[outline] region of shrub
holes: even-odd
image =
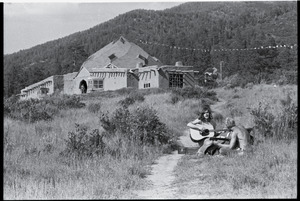
[[[171,136],[168,131],[166,125],[160,121],[155,110],[146,106],[144,107],[135,109],[131,112],[125,107],[118,108],[113,114],[112,117],[109,117],[108,114],[103,114],[100,118],[100,122],[102,126],[106,131],[107,133],[114,134],[117,132],[121,134],[123,137],[136,142],[139,144],[149,145],[162,144],[167,144]]]
[[[199,87],[186,87],[182,88],[178,88],[172,89],[172,94],[174,94],[176,96],[182,97],[183,99],[200,98],[202,97],[203,90]]]
[[[120,89],[116,90],[115,89],[115,93],[121,95],[128,95],[133,92],[138,90],[138,89],[127,87],[123,88]]]
[[[98,113],[100,111],[101,107],[101,103],[92,103],[90,104],[89,104],[87,108],[89,112],[94,113]]]
[[[245,86],[245,88],[247,88],[252,89],[254,85],[253,82],[249,82],[251,83],[247,83]]]
[[[130,97],[126,97],[125,99],[119,101],[119,104],[124,107],[128,107],[130,105],[134,104],[135,102],[134,98]]]
[[[158,88],[146,88],[148,89],[139,90],[139,93],[145,96],[145,95],[154,94],[159,94],[168,92],[168,89]]]
[[[231,89],[237,87],[241,87],[243,88],[247,86],[247,87],[251,87],[252,84],[255,79],[252,74],[246,73],[248,74],[241,73],[237,73],[239,74],[235,74],[228,77],[226,77],[218,84],[221,86],[225,87],[225,89]]]
[[[71,131],[72,132],[68,132],[68,138],[69,139],[65,140],[66,145],[66,149],[62,152],[63,155],[70,156],[74,156],[75,158],[92,157],[97,156],[101,156],[104,154],[105,144],[103,141],[103,135],[101,135],[98,129],[95,129],[88,133],[87,131],[88,129],[85,125],[75,124],[75,132]]]
[[[262,109],[261,102],[259,103],[259,107],[254,109],[249,113],[254,116],[254,121],[255,125],[259,132],[263,137],[273,137],[273,123],[275,119],[274,115],[273,115],[267,111],[268,109],[267,107],[263,108]]]
[[[46,104],[42,103],[39,100],[33,99],[17,102],[9,106],[9,111],[6,115],[14,119],[22,120],[31,123],[42,120],[52,120],[53,112],[54,112],[52,108],[47,106]]]
[[[82,108],[85,104],[80,101],[80,97],[63,95],[65,96],[57,96],[47,97],[41,100],[37,99],[31,99],[20,101],[18,101],[14,98],[9,99],[5,100],[4,105],[4,112],[6,116],[31,123],[42,120],[53,120],[54,115],[58,114],[61,109],[78,108]]]
[[[204,88],[202,88],[195,86],[197,87],[192,87],[176,88],[171,90],[171,98],[170,102],[173,104],[174,104],[181,100],[190,99],[194,98],[195,99],[201,99],[205,98],[215,101],[217,100],[216,93],[215,91],[211,91]]]
[[[118,103],[124,107],[128,107],[128,106],[133,104],[137,101],[139,102],[143,102],[145,98],[143,97],[145,96],[140,93],[136,91],[132,91],[125,99],[118,101],[120,102]]]
[[[60,109],[80,108],[81,108],[85,106],[85,104],[80,101],[80,97],[75,95],[63,95],[61,96],[54,96],[43,99],[41,100],[44,101],[45,101],[45,103],[53,105]]]
[[[10,97],[6,99],[4,97],[4,106],[3,111],[5,116],[10,114],[14,108],[17,103],[19,99],[18,97],[13,95],[13,96]]]
[[[268,107],[262,108],[260,103],[258,108],[252,110],[250,114],[254,116],[254,121],[256,128],[261,135],[265,138],[273,138],[277,140],[286,139],[288,140],[293,139],[297,137],[297,126],[298,112],[297,114],[298,109],[296,105],[292,103],[290,97],[288,96],[289,97],[287,101],[282,101],[282,103],[284,107],[283,111],[276,116],[275,116],[269,112],[268,111]]]
[[[240,96],[236,94],[232,97],[232,99],[236,99],[240,98]]]
[[[154,109],[147,107],[143,107],[141,108],[137,108],[137,109],[133,111],[132,116],[131,114],[132,127],[135,133],[138,134],[138,137],[140,141],[147,144],[154,145],[155,143],[166,144],[168,143],[168,141],[171,137],[169,133],[168,132],[166,125],[160,121],[156,111]]]
[[[213,114],[213,119],[217,122],[221,123],[222,124],[224,119],[223,115],[221,113],[215,112]]]

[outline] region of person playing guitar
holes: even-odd
[[[207,150],[211,145],[209,137],[213,137],[217,134],[213,131],[216,129],[216,124],[214,120],[213,119],[212,113],[210,107],[207,105],[205,105],[202,110],[199,117],[193,121],[189,122],[187,125],[190,129],[190,134],[191,140],[198,143],[200,147],[197,153],[198,156],[203,156],[207,151]]]

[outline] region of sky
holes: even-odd
[[[62,3],[53,1],[47,2],[30,1],[30,3],[25,1],[4,1],[4,35],[4,54],[9,54],[30,48],[43,43],[64,37],[79,31],[83,31],[114,18],[119,15],[135,9],[142,9],[161,10],[175,6],[185,2],[179,0],[171,2],[162,2],[156,1],[148,2],[144,1],[130,2],[121,1],[115,2],[110,1],[108,2],[103,1],[99,2],[75,1],[68,2],[68,1]]]

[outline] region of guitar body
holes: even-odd
[[[201,123],[203,124],[199,124],[196,126],[200,129],[204,129],[204,131],[203,132],[192,128],[189,129],[190,133],[190,137],[193,142],[198,142],[203,139],[210,137],[213,137],[214,135],[214,129],[212,125],[211,124]]]

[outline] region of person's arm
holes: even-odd
[[[228,148],[233,149],[235,146],[237,139],[237,133],[234,131],[233,130],[231,137],[230,143],[228,144],[222,144],[218,142],[215,142],[214,140],[213,144],[221,148]]]
[[[201,120],[197,119],[193,121],[192,121],[187,124],[188,127],[193,129],[200,130],[198,126],[195,124],[200,124],[203,122]]]

